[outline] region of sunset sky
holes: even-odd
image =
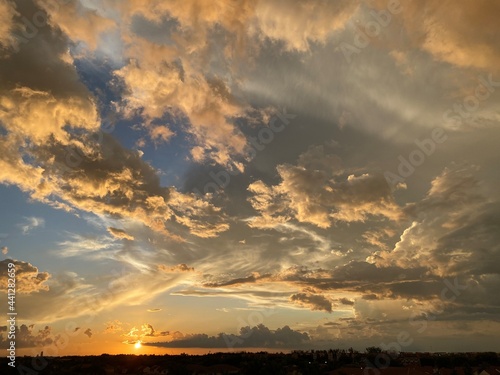
[[[16,264],[17,355],[32,354],[170,353],[254,349],[277,350],[379,346],[404,351],[499,351],[500,323],[500,26],[500,2],[493,0],[330,0],[4,0],[0,2],[0,266],[2,311],[7,312],[7,263]],[[2,348],[8,345],[5,325],[0,330]]]

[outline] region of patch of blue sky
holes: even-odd
[[[67,238],[68,233],[82,232],[96,230],[92,226],[78,216],[73,212],[67,212],[30,199],[26,193],[13,186],[0,185],[0,195],[2,199],[0,205],[0,222],[1,232],[5,235],[1,242],[1,246],[6,246],[10,249],[7,256],[35,264],[42,269],[49,269],[51,264],[50,253],[59,243]],[[28,230],[22,230],[30,218],[42,219],[43,225],[34,226]]]
[[[114,128],[111,134],[122,146],[130,150],[141,150],[144,154],[143,159],[159,171],[159,175],[162,186],[182,186],[184,182],[182,177],[192,164],[189,157],[192,144],[184,129],[188,120],[183,117],[176,117],[169,113],[165,113],[161,118],[151,120],[151,126],[158,125],[167,126],[175,133],[167,142],[155,143],[149,138],[147,129],[143,126],[144,120],[140,113],[130,118],[119,118],[109,103],[120,101],[120,95],[125,88],[122,83],[113,73],[113,68],[110,64],[96,59],[85,58],[75,61],[76,68],[82,81],[97,98],[99,110],[103,121],[103,129],[107,126],[104,122],[109,121],[114,121]],[[145,139],[144,145],[138,145],[137,139]]]

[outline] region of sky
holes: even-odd
[[[499,190],[500,80],[499,1],[489,0],[462,1],[400,0],[221,0],[212,2],[201,0],[5,0],[0,3],[0,253],[1,304],[7,312],[8,264],[16,265],[16,354],[74,355],[130,353],[205,353],[210,351],[320,349],[376,346],[397,351],[499,351],[500,324],[500,196]],[[0,328],[0,343],[7,348],[7,325]]]

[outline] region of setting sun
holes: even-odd
[[[140,349],[141,347],[142,346],[140,341],[137,341],[134,346],[136,350],[137,349]]]

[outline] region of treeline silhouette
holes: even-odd
[[[19,357],[16,361],[16,369],[10,367],[6,358],[0,360],[2,374],[15,374],[44,375],[55,374],[59,375],[70,374],[100,375],[111,374],[167,374],[171,375],[212,374],[260,374],[264,375],[317,374],[342,373],[333,371],[347,367],[366,367],[368,363],[375,363],[376,356],[383,352],[378,348],[372,346],[361,353],[350,348],[345,350],[294,351],[290,353],[244,352],[207,354],[203,355],[114,355],[50,357]],[[500,356],[493,352],[484,352],[480,353],[400,353],[396,356],[391,352],[390,367],[403,367],[409,365],[404,361],[409,357],[418,357],[419,366],[430,366],[434,368],[461,368],[462,374],[474,374],[474,370],[500,365]]]

